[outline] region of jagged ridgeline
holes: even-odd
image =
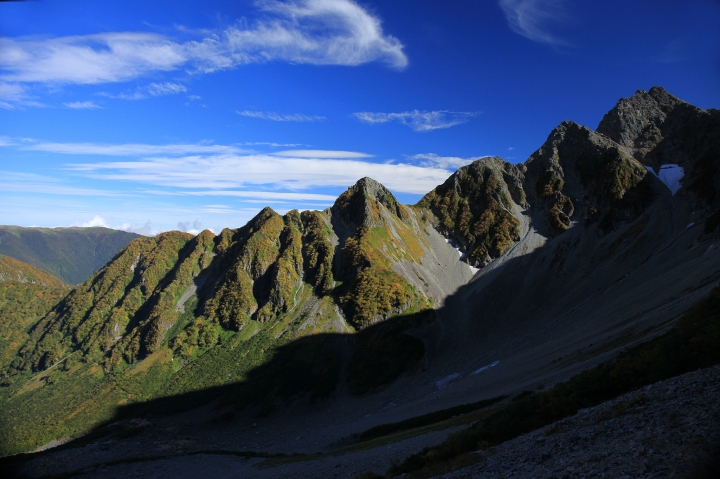
[[[81,433],[111,417],[119,405],[221,386],[244,384],[240,390],[222,390],[234,404],[268,407],[276,397],[290,397],[306,390],[315,396],[329,394],[341,383],[357,394],[369,391],[395,379],[423,357],[423,342],[412,337],[412,329],[433,319],[433,307],[472,276],[455,251],[423,218],[423,211],[399,204],[387,189],[367,177],[342,194],[332,208],[324,211],[291,211],[282,216],[267,207],[243,227],[215,235],[207,230],[196,236],[175,231],[132,241],[110,263],[60,301],[33,329],[9,370],[2,394],[10,400],[3,409],[3,428],[16,431],[4,446],[13,451],[24,450],[54,438]],[[24,427],[40,419],[47,427]]]
[[[558,318],[535,304],[564,315],[649,261],[662,272],[666,266],[655,252],[678,235],[688,240],[687,247],[673,246],[674,255],[720,237],[720,111],[695,108],[656,87],[621,100],[595,131],[571,122],[562,122],[524,164],[513,165],[498,158],[482,158],[456,172],[414,206],[401,205],[385,187],[368,178],[361,179],[325,211],[292,211],[282,216],[267,207],[243,227],[194,236],[176,231],[134,240],[97,273],[64,297],[60,287],[18,325],[12,337],[2,332],[7,349],[0,392],[0,455],[26,451],[51,440],[82,434],[115,417],[120,406],[124,414],[168,413],[212,402],[265,412],[286,398],[327,396],[341,389],[359,395],[376,389],[421,365],[428,344],[437,345],[441,329],[472,358],[483,339],[471,331],[507,332],[512,337],[516,329]],[[438,312],[443,322],[461,324],[464,337],[453,337],[453,328],[428,327],[447,298],[472,278],[476,267],[481,269],[466,291],[453,298],[451,318]]]

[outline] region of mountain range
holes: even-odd
[[[415,205],[401,205],[385,187],[370,178],[362,178],[325,211],[291,211],[283,216],[266,207],[243,227],[193,235],[176,231],[133,239],[86,281],[64,294],[62,282],[51,286],[61,293],[44,312],[18,322],[14,345],[3,369],[0,453],[8,456],[83,435],[93,439],[121,426],[153,423],[232,435],[217,451],[251,443],[247,426],[261,418],[275,439],[246,448],[255,454],[304,453],[335,450],[366,430],[470,404],[483,405],[544,389],[619,357],[627,349],[667,334],[685,311],[708,296],[720,279],[720,258],[716,247],[720,233],[720,110],[701,110],[656,87],[620,100],[594,130],[566,120],[553,130],[544,144],[521,165],[488,156],[462,167]],[[307,443],[291,442],[296,435],[316,438]]]
[[[69,284],[80,284],[111,260],[116,253],[134,239],[139,238],[138,234],[101,227],[40,228],[34,227],[0,226],[0,254],[15,258],[52,274]]]

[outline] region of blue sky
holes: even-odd
[[[335,197],[360,178],[368,175],[388,186],[402,202],[413,203],[462,165],[484,155],[500,156],[511,162],[523,162],[561,121],[569,119],[593,128],[620,97],[657,85],[702,108],[720,107],[720,3],[716,0],[653,1],[477,0],[317,0],[155,1],[39,0],[31,2],[0,2],[0,224],[48,226],[105,225],[149,234],[171,229],[191,231],[241,226],[266,204],[282,214],[290,209],[321,209],[331,205]]]

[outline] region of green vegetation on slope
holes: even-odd
[[[54,439],[82,434],[117,416],[119,407],[138,414],[179,411],[219,398],[234,408],[252,406],[261,413],[294,396],[321,397],[334,391],[339,384],[348,384],[353,393],[362,393],[385,385],[410,368],[424,353],[423,343],[406,334],[406,330],[428,319],[411,313],[430,307],[431,303],[390,267],[395,260],[418,261],[424,254],[424,246],[414,238],[410,211],[386,198],[394,211],[361,192],[364,205],[371,204],[369,217],[361,215],[364,224],[346,244],[350,263],[342,274],[343,284],[337,288],[333,269],[335,248],[328,212],[290,212],[282,217],[267,207],[240,230],[223,230],[217,237],[206,231],[196,237],[175,231],[133,241],[116,258],[47,314],[20,352],[7,388],[0,389],[0,398],[5,405],[0,416],[0,426],[8,432],[0,446],[3,454],[27,450]],[[391,324],[371,325],[401,312],[407,315]],[[364,330],[350,340],[336,333],[352,333],[351,323]],[[344,363],[351,374],[341,382],[339,378]],[[349,291],[357,292],[357,301],[348,301]]]
[[[0,226],[0,253],[20,260],[55,275],[69,284],[80,284],[101,268],[132,240],[139,238],[137,234],[100,227],[86,228],[25,228],[14,226]]]
[[[0,255],[0,371],[2,375],[2,381],[7,381],[5,370],[23,345],[29,337],[28,333],[43,316],[69,292],[69,287],[58,278],[50,274],[22,262],[6,256]]]
[[[356,329],[361,329],[393,315],[418,311],[432,307],[430,301],[399,274],[392,270],[390,260],[379,250],[377,236],[388,238],[387,227],[370,228],[364,225],[355,236],[347,239],[343,251],[343,269],[347,277],[351,278],[339,300],[345,311],[349,321]]]
[[[622,354],[612,363],[600,365],[546,391],[532,394],[511,402],[494,413],[465,430],[451,436],[439,446],[424,449],[388,472],[389,477],[426,468],[436,473],[445,471],[448,463],[461,455],[495,445],[577,413],[579,409],[591,407],[646,385],[688,372],[720,363],[720,287],[716,287],[706,298],[690,309],[679,319],[671,331],[660,337],[638,346]]]
[[[512,214],[511,194],[505,181],[502,168],[511,167],[498,159],[482,159],[460,169],[441,185],[428,194],[419,202],[418,206],[430,209],[437,218],[439,229],[460,242],[467,254],[470,263],[483,266],[506,251],[520,239],[520,223]],[[525,196],[521,186],[517,186],[518,201],[525,202]]]
[[[75,289],[44,318],[33,331],[30,341],[21,349],[17,371],[38,371],[46,369],[77,350],[87,361],[102,361],[107,369],[123,360],[129,363],[153,349],[154,339],[151,328],[153,323],[163,320],[153,313],[168,306],[168,298],[161,297],[168,284],[174,286],[170,278],[166,278],[175,268],[182,249],[193,235],[177,232],[167,232],[152,238],[139,238],[128,245],[117,257],[90,280]],[[109,358],[105,353],[110,350],[115,354]],[[174,314],[174,302],[170,310]]]

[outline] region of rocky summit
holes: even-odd
[[[550,428],[496,450],[504,456],[528,445],[540,459],[535,470],[582,467],[557,456],[555,445],[566,431],[549,425],[586,408],[589,419],[611,413],[614,406],[587,409],[658,380],[720,363],[713,290],[720,280],[720,194],[720,112],[693,107],[656,86],[619,101],[594,130],[566,120],[555,128],[542,146],[520,165],[489,156],[462,167],[415,205],[401,205],[388,189],[370,178],[361,178],[324,211],[291,211],[283,216],[266,207],[243,227],[196,235],[174,232],[133,240],[93,276],[18,325],[16,344],[3,369],[0,452],[7,456],[68,442],[61,448],[5,460],[23,474],[33,477],[63,473],[104,476],[110,471],[127,473],[128,464],[160,465],[176,477],[220,474],[232,469],[256,477],[317,477],[412,473],[423,468],[426,478],[439,462],[489,448],[542,427]],[[632,351],[643,346],[643,358],[657,357],[659,350],[684,358],[659,372]],[[501,470],[493,458],[451,477]],[[429,450],[452,431],[472,439],[455,439]],[[664,385],[642,396],[652,402]],[[696,340],[692,354],[681,345]],[[506,425],[491,434],[493,421]],[[640,446],[637,457],[653,456]],[[667,406],[648,406],[651,415]]]

